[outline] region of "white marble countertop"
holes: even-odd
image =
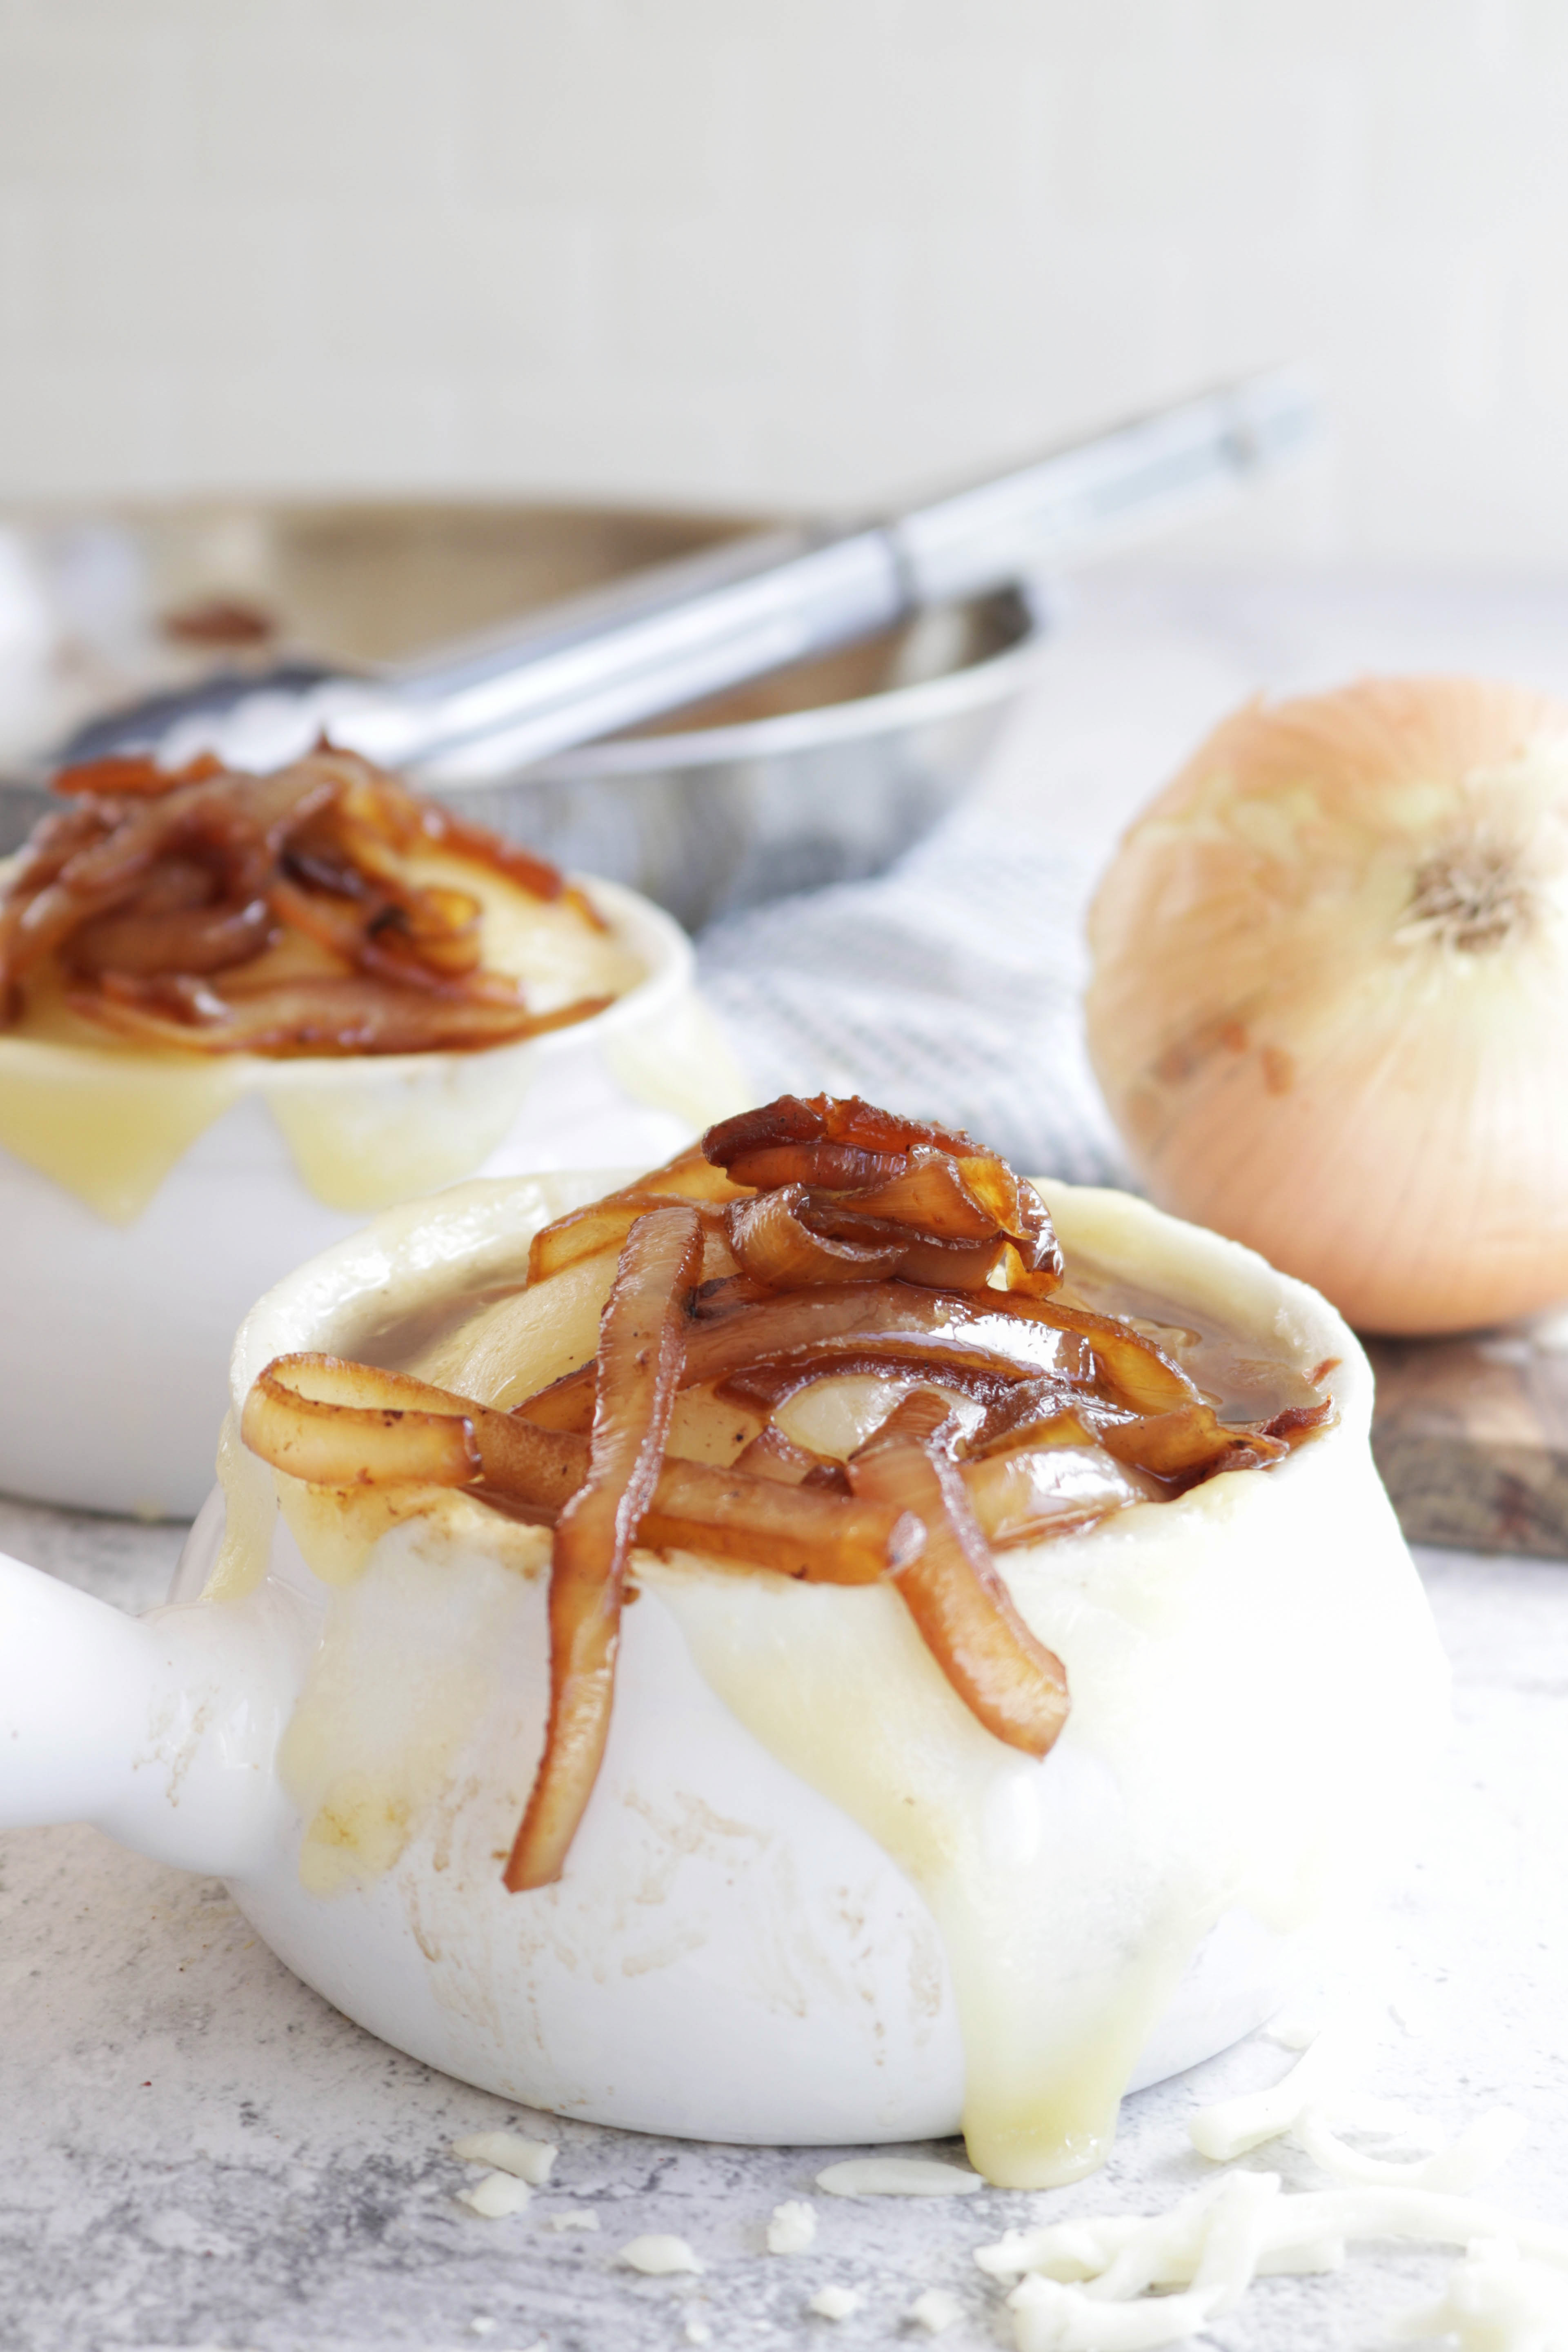
[[[948,2201],[815,2200],[820,2232],[807,2255],[768,2257],[762,2232],[775,2202],[812,2194],[824,2153],[684,2144],[533,2116],[401,2057],[327,2008],[258,1942],[218,1883],[181,1877],[79,1828],[9,1832],[1,1842],[0,2341],[43,2352],[221,2347],[227,2352],[381,2352],[381,2347],[564,2352],[679,2352],[699,2319],[721,2352],[931,2340],[902,2317],[924,2286],[954,2291],[965,2312],[942,2345],[1007,2345],[1011,2322],[972,2249],[1041,2215],[1163,2208],[1206,2171],[1186,2142],[1185,2118],[1201,2101],[1275,2080],[1292,2061],[1263,2038],[1128,2103],[1113,2161],[1098,2179],[1047,2196],[996,2192]],[[1446,2136],[1500,2102],[1529,2116],[1530,2137],[1489,2196],[1542,2218],[1568,2219],[1568,2066],[1563,1956],[1568,1940],[1568,1567],[1426,1552],[1420,1562],[1457,1675],[1457,1726],[1419,1857],[1369,1931],[1355,1969],[1395,2003],[1366,2087],[1429,2116]],[[1385,2319],[1437,2289],[1448,2256],[1353,2250],[1345,2273],[1324,2279],[1264,2281],[1207,2339],[1234,2352],[1375,2347],[1388,2340]],[[132,1608],[162,1598],[180,1533],[0,1504],[0,1547]],[[523,2215],[486,2222],[452,2200],[472,2174],[446,2153],[454,2135],[511,2125],[561,2144],[553,2179]],[[701,2278],[638,2279],[613,2260],[633,2236],[654,2230],[684,2236],[708,2266]],[[841,2324],[808,2317],[806,2298],[829,2282],[860,2288],[864,2308]],[[595,2213],[596,2231],[555,2233],[548,2219],[578,2205]]]
[[[271,1958],[216,1883],[191,1880],[122,1853],[89,1829],[10,1832],[0,1843],[0,2342],[44,2352],[171,2347],[323,2352],[485,2345],[490,2352],[639,2352],[710,2339],[716,2349],[930,2341],[903,2316],[922,2287],[950,2288],[963,2306],[943,2346],[1007,2344],[1011,2324],[972,2251],[1026,2219],[1167,2204],[1205,2169],[1186,2141],[1185,2117],[1201,2100],[1275,2080],[1291,2061],[1262,2038],[1131,2102],[1107,2171],[1068,2191],[914,2203],[816,2199],[820,2235],[806,2255],[767,2256],[762,2230],[776,2201],[810,2194],[821,2155],[687,2145],[530,2116],[402,2057],[340,2018]],[[1453,2130],[1499,2102],[1528,2115],[1531,2137],[1488,2195],[1521,2212],[1568,2220],[1568,1566],[1427,1552],[1419,1560],[1456,1673],[1457,1722],[1420,1853],[1358,1948],[1353,1974],[1394,2002],[1366,2085]],[[1568,686],[1568,599],[1553,591],[1194,583],[1121,572],[1094,584],[987,792],[997,808],[1110,832],[1218,711],[1260,684],[1293,685],[1375,667],[1468,665]],[[1391,2316],[1435,2292],[1451,2257],[1379,2248],[1328,2278],[1265,2281],[1205,2339],[1236,2352],[1374,2347],[1388,2341]],[[180,1533],[0,1503],[0,1547],[131,1609],[163,1598]],[[470,2175],[446,2153],[453,2135],[508,2124],[560,2142],[555,2176],[525,2214],[485,2222],[452,2200]],[[617,2249],[649,2230],[684,2236],[708,2266],[697,2279],[640,2279],[614,2263]],[[806,2298],[828,2282],[862,2289],[863,2308],[842,2323],[806,2315]],[[552,2231],[548,2220],[575,2205],[593,2211],[596,2231]]]

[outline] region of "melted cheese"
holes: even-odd
[[[456,2198],[482,2218],[490,2219],[507,2218],[525,2210],[531,2199],[532,2190],[526,2183],[504,2171],[494,2171],[473,2186],[456,2190]]]
[[[937,2160],[885,2157],[849,2159],[831,2165],[816,2176],[816,2186],[827,2193],[848,2198],[871,2196],[947,2197],[978,2193],[985,2185],[979,2175]]]
[[[504,2129],[467,2136],[451,2143],[451,2154],[461,2161],[490,2166],[518,2177],[534,2188],[546,2184],[560,2149],[556,2144],[531,2139]]]
[[[616,2258],[620,2263],[646,2275],[661,2276],[681,2273],[700,2273],[705,2267],[685,2241],[673,2235],[651,2233],[637,2237],[622,2248]]]
[[[374,1542],[375,1575],[363,1576],[371,1544],[353,1556],[331,1596],[325,1624],[278,1756],[279,1774],[307,1823],[300,1864],[303,1885],[319,1895],[381,1877],[399,1861],[417,1824],[450,1786],[456,1760],[488,1712],[509,1698],[505,1672],[515,1579],[546,1572],[550,1548],[549,1531],[512,1525],[459,1496],[444,1496],[439,1508],[422,1510]],[[313,1570],[343,1572],[343,1559],[318,1547],[307,1522],[302,1526]]]
[[[1568,2315],[1568,2231],[1510,2215],[1465,2193],[1502,2167],[1522,2137],[1522,2119],[1503,2109],[1484,2115],[1448,2147],[1418,2163],[1391,2164],[1351,2150],[1304,2102],[1341,2078],[1366,2036],[1340,2030],[1322,2036],[1277,2086],[1195,2112],[1188,2127],[1194,2146],[1229,2159],[1270,2139],[1288,2136],[1346,2189],[1285,2193],[1279,2174],[1242,2171],[1208,2182],[1162,2215],[1089,2217],[1016,2231],[975,2252],[977,2265],[992,2278],[1021,2280],[1009,2297],[1018,2352],[1129,2352],[1178,2343],[1236,2307],[1258,2276],[1339,2271],[1351,2241],[1390,2240],[1469,2247],[1437,2305],[1405,2315],[1394,2331],[1402,2338],[1456,2337],[1465,2352],[1536,2352],[1557,2342]]]
[[[1009,2233],[1000,2243],[976,2250],[977,2264],[992,2277],[1020,2279],[1008,2299],[1018,2352],[1131,2352],[1181,2342],[1237,2305],[1259,2276],[1310,2274],[1341,2269],[1349,2242],[1384,2241],[1470,2248],[1436,2309],[1408,2315],[1398,2333],[1414,2336],[1455,2335],[1476,2352],[1533,2352],[1560,2339],[1542,2325],[1568,2317],[1568,2232],[1471,2198],[1415,2188],[1285,2191],[1277,2174],[1241,2171],[1205,2185],[1163,2215],[1090,2218]]]
[[[478,1053],[278,1059],[245,1055],[153,1050],[119,1039],[73,1014],[45,987],[21,1021],[0,1035],[0,1149],[49,1176],[112,1224],[133,1223],[188,1148],[244,1093],[261,1092],[286,1139],[303,1184],[328,1207],[365,1213],[452,1182],[479,1166],[512,1128],[531,1079],[537,1050],[530,1039]],[[614,933],[595,929],[571,903],[540,903],[500,876],[434,853],[411,861],[416,881],[463,888],[482,899],[486,965],[522,981],[530,1005],[542,1013],[585,996],[621,997],[644,976],[644,967]],[[268,954],[280,971],[295,946],[290,939]]]
[[[267,1573],[276,1514],[274,1482],[266,1466],[241,1443],[236,1413],[232,1410],[224,1420],[216,1458],[216,1477],[225,1500],[224,1529],[216,1556],[203,1590],[202,1598],[216,1601],[238,1600],[259,1587]]]
[[[0,1147],[70,1191],[110,1223],[128,1225],[147,1206],[169,1169],[246,1088],[248,1073],[237,1058],[211,1061],[118,1048],[94,1032],[91,1042],[58,1042],[55,1036],[12,1032],[0,1035]]]
[[[814,2208],[805,2200],[787,2200],[774,2208],[766,2228],[765,2238],[766,2251],[775,2255],[790,2255],[806,2252],[816,2241],[816,2221]]]
[[[1105,1861],[1121,1841],[1095,1838],[1096,1818],[1122,1809],[1113,1777],[1061,1743],[1039,1763],[992,1738],[951,1689],[892,1589],[844,1590],[718,1574],[687,1555],[638,1559],[638,1573],[673,1609],[706,1678],[767,1748],[858,1821],[919,1886],[938,1922],[954,1988],[965,2049],[965,2138],[977,2170],[1001,2185],[1039,2187],[1078,2177],[1105,2160],[1121,2093],[1142,2045],[1220,1906],[1121,1881]],[[1063,1809],[1057,1798],[1069,1772],[1088,1802]],[[1016,1598],[1023,1600],[1015,1553],[1005,1563]],[[1074,1824],[1069,1845],[1060,1843],[1064,1818]]]

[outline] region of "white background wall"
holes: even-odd
[[[1341,558],[1553,569],[1568,555],[1568,0],[0,0],[0,497],[89,496],[196,488],[557,489],[721,502],[850,502],[984,465],[1256,362],[1300,353],[1318,362],[1340,420],[1334,456],[1208,541]]]

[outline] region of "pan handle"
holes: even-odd
[[[887,526],[906,573],[913,604],[958,599],[1105,552],[1214,505],[1257,476],[1295,457],[1318,436],[1321,421],[1318,401],[1308,380],[1295,370],[1282,370],[1238,381],[889,519]]]

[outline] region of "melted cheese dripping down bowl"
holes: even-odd
[[[1336,1422],[1273,1468],[1221,1474],[1176,1500],[1137,1504],[1092,1528],[1004,1551],[997,1562],[1027,1626],[1066,1664],[1071,1716],[1043,1761],[1000,1744],[957,1699],[889,1584],[847,1589],[638,1550],[605,1761],[559,1884],[510,1895],[500,1873],[542,1748],[549,1692],[548,1530],[510,1522],[462,1494],[431,1489],[413,1516],[366,1499],[338,1507],[226,1441],[222,1484],[192,1532],[166,1621],[196,1621],[269,1662],[279,1771],[233,1892],[261,1936],[331,2002],[396,2047],[505,2097],[600,2123],[728,2141],[846,2145],[965,2132],[974,2163],[1004,2185],[1047,2186],[1103,2161],[1122,2093],[1198,2062],[1268,2017],[1315,1938],[1391,1869],[1446,1719],[1446,1676],[1424,1598],[1368,1453],[1371,1373],[1350,1331],[1320,1297],[1246,1250],[1118,1194],[1044,1184],[1068,1264],[1088,1260],[1306,1370],[1331,1357]],[[533,1233],[605,1190],[604,1175],[473,1183],[384,1217],[277,1286],[247,1319],[232,1360],[234,1413],[271,1360],[301,1349],[399,1363],[483,1396],[483,1347],[463,1337],[463,1307],[521,1281]],[[593,1265],[556,1277],[534,1330],[530,1387],[591,1354],[605,1283]],[[830,1437],[819,1390],[812,1443]]]
[[[231,1337],[252,1301],[285,1271],[356,1230],[369,1213],[472,1175],[639,1153],[657,1160],[743,1099],[742,1081],[696,989],[690,945],[673,919],[633,890],[589,877],[579,885],[605,926],[595,930],[564,905],[520,904],[502,881],[482,877],[489,961],[521,980],[542,1014],[587,995],[615,1001],[574,1024],[486,1050],[288,1058],[138,1049],[61,1016],[0,1032],[0,1224],[6,1236],[6,1303],[0,1323],[0,1490],[57,1504],[152,1517],[193,1515],[209,1488]]]

